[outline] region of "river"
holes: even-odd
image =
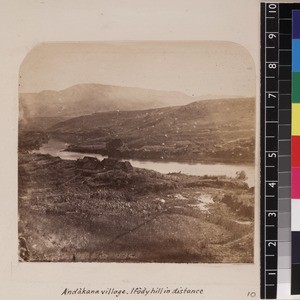
[[[248,183],[249,187],[253,187],[255,182],[255,170],[254,166],[246,165],[217,164],[208,164],[194,163],[194,164],[178,162],[160,161],[139,160],[131,159],[125,159],[128,161],[135,167],[153,170],[165,174],[175,172],[180,172],[188,175],[205,176],[203,175],[218,176],[225,175],[229,177],[235,177],[237,172],[243,170],[246,172],[248,179],[245,181]],[[50,139],[48,143],[43,145],[39,150],[35,150],[34,153],[49,154],[55,157],[57,156],[65,160],[76,160],[85,156],[91,156],[96,157],[100,160],[106,157],[98,154],[84,153],[62,151],[69,145],[65,143],[54,139]]]

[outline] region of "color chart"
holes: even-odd
[[[261,10],[261,299],[291,299],[291,294],[300,294],[300,229],[299,160],[300,153],[299,146],[300,65],[300,35],[299,19],[300,3],[261,3]]]
[[[292,175],[291,192],[292,204],[291,208],[292,214],[291,213],[292,220],[291,224],[292,232],[292,271],[291,294],[300,294],[300,216],[300,10],[294,10],[292,16],[292,127],[291,150],[291,158]]]

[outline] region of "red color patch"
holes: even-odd
[[[292,153],[292,167],[300,167],[300,136],[292,136],[291,155]]]

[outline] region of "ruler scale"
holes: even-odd
[[[278,67],[279,63],[278,58],[278,5],[273,3],[267,4],[263,3],[261,8],[262,10],[262,30],[261,41],[262,45],[261,50],[261,84],[261,121],[262,119],[261,127],[263,132],[261,142],[262,149],[261,158],[261,176],[262,180],[261,191],[261,200],[262,216],[261,220],[262,232],[262,241],[261,248],[262,252],[261,269],[261,298],[266,299],[272,299],[276,298],[277,288],[277,268],[278,246],[277,234],[278,216],[278,145],[277,141],[278,137]]]
[[[274,299],[278,298],[287,299],[291,292],[291,269],[300,271],[300,264],[292,267],[291,254],[292,245],[291,238],[291,136],[292,58],[292,14],[295,9],[300,9],[300,3],[261,3],[261,10],[261,299]],[[294,286],[300,277],[296,273],[293,277]]]
[[[293,10],[292,17],[292,91],[292,144],[291,142],[292,150],[291,156],[292,158],[292,183],[291,187],[292,207],[292,269],[291,292],[293,294],[300,294],[300,227],[300,10]]]
[[[261,284],[260,294],[262,299],[266,299],[266,290],[265,286],[266,282],[265,275],[266,271],[265,252],[265,229],[264,231],[265,223],[265,213],[266,209],[265,196],[265,138],[265,126],[264,122],[265,118],[265,66],[264,68],[265,60],[265,26],[266,28],[265,19],[266,14],[265,9],[265,3],[262,3],[261,6],[261,60],[261,75],[260,80],[261,84],[260,89],[261,98],[260,105],[260,114],[261,124],[260,128],[261,134],[260,142],[261,148],[260,154],[261,160],[261,175],[260,198],[261,224],[260,247],[261,251],[260,255],[261,261],[261,276],[260,280]]]

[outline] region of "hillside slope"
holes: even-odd
[[[126,146],[127,150],[118,154],[123,157],[152,158],[195,160],[201,161],[205,157],[210,158],[214,161],[249,162],[254,162],[255,118],[255,102],[253,98],[245,99],[230,99],[198,101],[184,106],[175,106],[156,109],[136,111],[120,111],[97,113],[90,115],[74,118],[57,124],[50,128],[49,133],[62,140],[74,144],[68,149],[75,151],[103,153],[106,143],[113,139],[120,139]],[[90,147],[93,151],[88,151]]]

